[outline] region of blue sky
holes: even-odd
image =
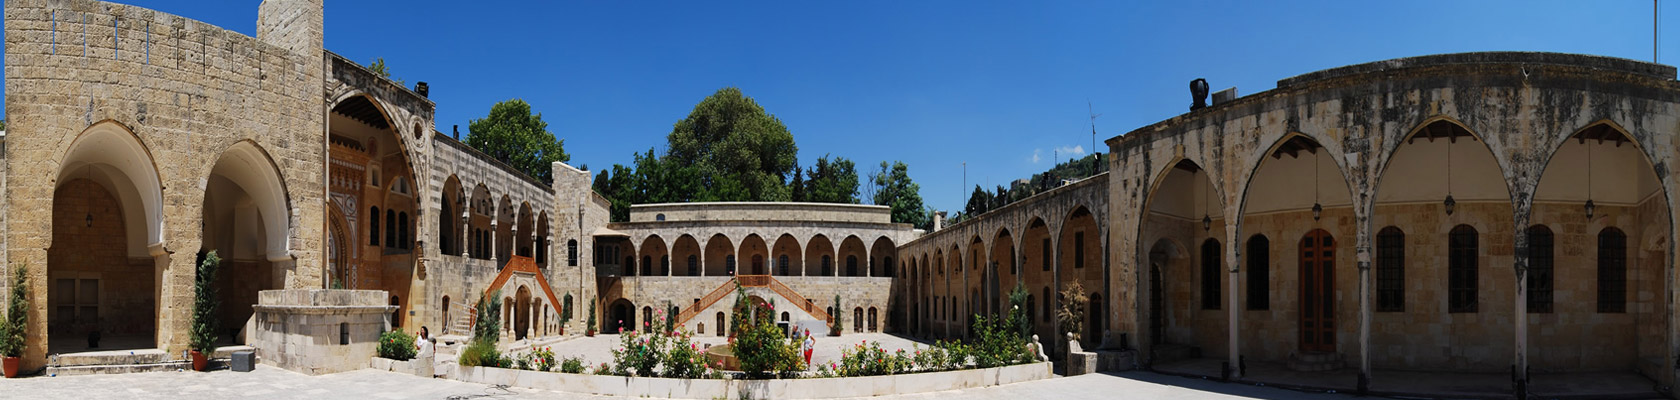
[[[482,117],[495,102],[520,97],[534,105],[577,163],[598,171],[616,163],[630,164],[632,153],[663,147],[671,126],[704,97],[725,86],[737,86],[782,120],[795,135],[803,166],[826,154],[854,159],[865,173],[884,160],[904,160],[930,206],[957,211],[975,183],[990,187],[1049,168],[1055,153],[1065,159],[1094,150],[1087,100],[1098,113],[1096,142],[1187,111],[1189,80],[1204,77],[1215,90],[1235,86],[1243,96],[1274,88],[1278,79],[1337,66],[1417,55],[1474,51],[1548,51],[1652,60],[1652,3],[1648,1],[1288,1],[1032,2],[1004,1],[708,2],[598,1],[334,1],[326,4],[326,48],[361,63],[383,56],[398,79],[429,82],[440,131]],[[127,2],[253,35],[258,1],[158,1]],[[1661,60],[1680,60],[1680,36],[1665,34]],[[1664,3],[1659,16],[1670,26],[1680,11]]]

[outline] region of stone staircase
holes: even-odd
[[[1290,355],[1288,362],[1288,366],[1291,370],[1305,372],[1317,372],[1337,370],[1345,367],[1345,362],[1344,358],[1340,353],[1330,352],[1295,352]]]
[[[55,357],[49,357],[49,365],[44,373],[50,376],[66,376],[170,371],[191,369],[191,361],[182,359],[180,354],[170,354],[158,349],[139,349],[135,350],[119,350],[62,354]],[[249,346],[224,346],[218,348],[211,357],[208,369],[225,368],[233,353],[239,351],[255,350]]]

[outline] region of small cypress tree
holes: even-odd
[[[11,357],[21,357],[25,347],[25,332],[27,328],[27,310],[29,306],[26,287],[27,279],[26,273],[27,265],[11,267],[10,291],[9,302],[5,319],[0,321],[0,356]]]
[[[834,315],[832,316],[833,323],[831,327],[831,332],[838,337],[843,331],[843,317],[844,313],[840,297],[839,295],[835,295],[834,300]]]
[[[215,251],[209,251],[198,266],[194,284],[195,297],[192,327],[190,332],[189,345],[191,349],[200,351],[207,355],[214,351],[217,340],[218,322],[216,318],[219,302],[214,284],[221,260]]]
[[[494,343],[499,340],[500,324],[501,297],[499,290],[490,294],[488,298],[482,296],[477,303],[477,319],[474,325],[474,340],[484,340]]]
[[[596,307],[594,301],[591,300],[589,304],[586,331],[586,333],[593,334],[596,330]]]

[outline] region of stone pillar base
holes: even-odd
[[[249,343],[256,348],[261,361],[292,371],[308,374],[326,374],[365,368],[375,353],[380,333],[389,329],[391,313],[397,308],[386,303],[387,292],[375,290],[290,289],[261,291],[255,308],[255,331]]]

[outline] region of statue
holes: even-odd
[[[1208,106],[1206,100],[1209,94],[1209,86],[1205,79],[1198,78],[1190,82],[1190,88],[1194,102],[1190,107],[1190,111],[1194,111]]]

